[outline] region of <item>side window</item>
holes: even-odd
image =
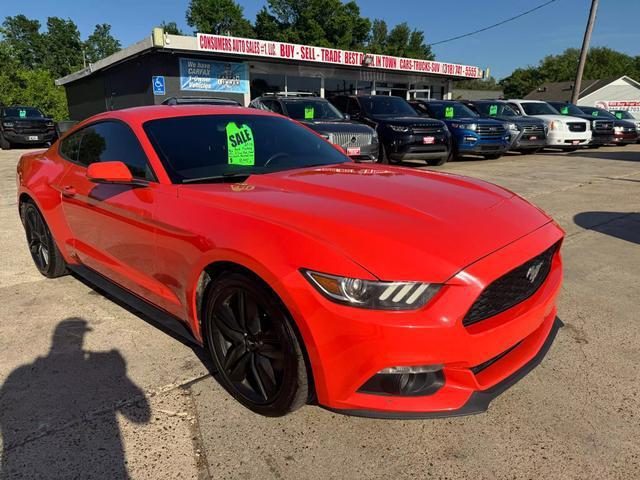
[[[347,107],[347,98],[343,96],[337,96],[329,99],[330,102],[339,110],[343,113],[346,113]]]
[[[75,162],[77,161],[80,144],[83,133],[83,129],[68,136],[61,141],[59,150],[61,155],[68,160]]]
[[[522,112],[518,105],[514,103],[508,103],[508,105],[514,109],[516,113],[518,113],[520,116],[522,113]]]
[[[424,115],[429,115],[429,112],[427,106],[420,102],[416,102],[411,104],[418,113]]]
[[[133,132],[125,124],[110,121],[95,124],[84,129],[78,156],[78,162],[86,167],[94,162],[115,161],[120,161],[127,165],[134,177],[149,180],[155,180],[146,156]]]
[[[275,113],[282,114],[283,114],[283,110],[281,106],[279,101],[275,100],[265,100],[263,101],[268,110],[269,110]]]
[[[361,109],[359,104],[357,100],[354,98],[349,98],[348,101],[348,111],[347,113],[352,116],[361,114]]]

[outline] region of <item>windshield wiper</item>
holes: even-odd
[[[204,177],[185,179],[181,180],[183,184],[200,183],[231,183],[242,182],[255,173],[244,173],[237,172],[233,173],[227,173],[220,175]]]

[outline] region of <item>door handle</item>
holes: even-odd
[[[67,197],[73,197],[76,193],[76,191],[74,187],[70,185],[69,185],[62,187],[62,195],[63,195]]]

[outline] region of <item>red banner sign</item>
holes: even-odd
[[[482,71],[479,67],[375,54],[367,54],[359,52],[270,41],[197,33],[198,50],[241,55],[255,56],[329,64],[409,72],[420,74],[431,74],[472,78],[482,78]]]

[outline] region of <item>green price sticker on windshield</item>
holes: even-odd
[[[615,114],[616,118],[621,119],[623,118],[623,116],[621,112],[618,112]]]
[[[498,112],[498,106],[496,105],[491,105],[489,111],[489,115],[492,116],[497,116]]]
[[[251,129],[248,125],[244,124],[239,128],[235,122],[231,122],[226,125],[227,144],[228,152],[228,164],[233,165],[242,165],[251,166],[255,165],[255,149],[253,133]]]
[[[599,112],[597,110],[593,110],[595,111],[592,111],[592,116],[594,117],[598,117]]]
[[[566,115],[568,115],[569,111],[569,108],[565,106],[561,108],[561,114]]]
[[[450,106],[445,108],[445,118],[454,118],[454,108]]]
[[[307,119],[313,119],[314,117],[314,107],[305,107],[304,112],[304,118]]]
[[[22,109],[20,109],[19,112],[19,117],[21,118],[25,118],[27,113],[26,110]]]

